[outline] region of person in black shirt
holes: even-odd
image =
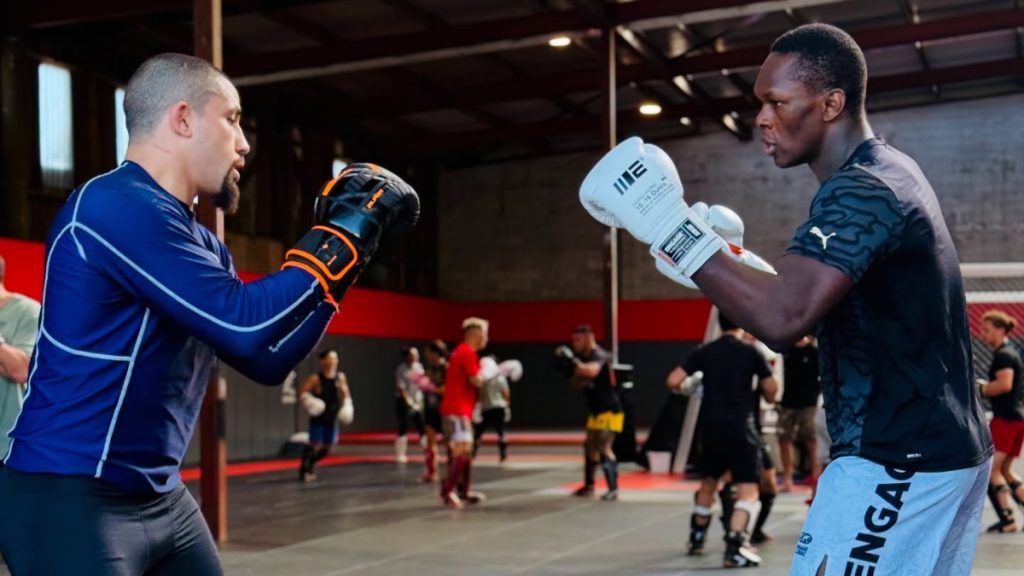
[[[741,339],[743,331],[719,312],[722,337],[695,350],[667,377],[670,388],[678,388],[691,374],[702,373],[703,395],[698,421],[697,437],[700,443],[699,470],[702,478],[691,520],[689,554],[702,554],[711,517],[711,509],[720,480],[728,471],[736,487],[736,496],[725,537],[726,547],[723,564],[727,567],[757,566],[762,559],[747,544],[747,530],[750,520],[757,517],[760,479],[762,470],[762,455],[754,410],[756,397],[754,378],[758,378],[757,387],[768,401],[774,401],[778,386],[763,356],[755,347]],[[723,508],[730,504],[723,500]]]
[[[820,391],[818,357],[817,349],[814,344],[814,337],[809,335],[799,340],[793,348],[784,354],[783,365],[783,389],[778,423],[780,456],[782,467],[782,482],[781,491],[788,492],[793,489],[794,443],[798,442],[804,447],[810,466],[810,482],[815,482],[820,473],[817,455],[815,422]]]
[[[320,366],[318,373],[310,376],[303,384],[299,392],[303,405],[310,415],[309,432],[309,442],[305,448],[300,462],[299,479],[307,482],[315,480],[315,464],[328,455],[331,448],[336,442],[338,433],[338,414],[346,399],[351,398],[346,376],[338,370],[339,358],[336,350],[326,349],[318,354]]]
[[[584,447],[584,484],[573,493],[577,496],[591,496],[594,492],[594,472],[597,465],[601,465],[609,489],[601,498],[607,502],[618,499],[617,460],[612,448],[616,435],[622,431],[624,422],[624,413],[618,396],[610,354],[597,344],[592,329],[587,325],[581,325],[574,329],[572,336],[572,347],[561,346],[555,350],[556,362],[573,387],[584,391],[588,414]]]
[[[432,483],[437,479],[436,466],[438,449],[437,436],[443,431],[440,410],[440,406],[443,393],[447,367],[448,348],[444,341],[438,339],[430,342],[424,347],[424,375],[425,381],[420,380],[424,399],[423,406],[424,428],[426,443],[424,450],[425,473],[421,476],[420,481],[426,483]]]
[[[778,490],[776,485],[777,477],[777,472],[772,452],[772,445],[768,442],[762,423],[762,398],[769,396],[762,386],[760,378],[755,385],[755,396],[753,408],[756,428],[759,434],[759,444],[762,463],[762,471],[759,486],[759,497],[760,507],[750,535],[750,543],[756,546],[774,539],[763,530],[774,504]],[[772,350],[747,332],[743,332],[743,340],[753,346],[765,360],[774,375],[778,375],[780,371],[781,355]],[[778,382],[774,378],[770,380],[775,387],[775,391],[770,395],[773,399],[777,397]]]
[[[979,381],[981,395],[990,398],[993,415],[990,425],[996,451],[993,461],[989,484],[989,497],[1000,519],[988,528],[988,532],[1016,532],[1018,528],[1010,501],[1011,496],[1019,505],[1024,505],[1024,488],[1019,477],[1012,471],[1012,464],[1024,445],[1024,369],[1020,351],[1007,337],[1016,325],[1016,319],[1001,310],[990,310],[983,315],[980,332],[981,341],[993,350],[993,356],[987,380]]]
[[[874,135],[865,112],[867,68],[862,50],[848,33],[828,24],[806,24],[776,38],[753,86],[761,107],[756,118],[765,152],[780,169],[807,164],[820,184],[805,222],[797,228],[790,246],[771,271],[740,247],[727,245],[730,234],[686,202],[680,177],[664,151],[628,138],[599,161],[580,187],[581,203],[598,222],[623,227],[647,245],[659,271],[682,285],[696,286],[724,313],[775,350],[784,350],[811,331],[818,337],[822,387],[833,457],[823,473],[791,566],[792,574],[843,573],[905,574],[909,563],[915,573],[969,574],[976,546],[993,447],[971,371],[971,346],[959,259],[934,190],[915,161]],[[752,190],[746,197],[754,204],[771,201]]]

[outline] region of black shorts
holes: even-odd
[[[772,459],[771,448],[763,439],[760,442],[760,451],[763,470],[775,468],[774,460]]]
[[[428,406],[425,407],[423,414],[425,424],[431,428],[436,432],[441,432],[443,429],[442,421],[439,406]]]
[[[104,481],[89,477],[23,473],[0,465],[0,507],[3,517],[0,527],[0,551],[12,574],[71,574],[108,575],[135,574],[160,575],[219,575],[223,573],[215,544],[195,500],[182,483],[166,494],[135,494],[122,491]]]
[[[752,423],[736,423],[707,423],[701,426],[699,433],[701,447],[698,468],[701,476],[720,478],[727,471],[731,471],[733,483],[759,483],[763,464],[760,438]]]
[[[405,436],[408,430],[408,422],[411,420],[415,428],[421,436],[424,432],[424,415],[422,411],[413,411],[405,400],[400,397],[395,397],[395,412],[397,424],[397,432],[398,436]]]

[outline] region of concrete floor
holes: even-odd
[[[294,472],[279,472],[232,478],[229,485],[230,542],[221,548],[225,573],[236,576],[361,576],[552,575],[646,575],[721,574],[721,532],[713,528],[706,556],[689,558],[684,553],[692,504],[692,484],[639,472],[627,466],[621,500],[610,503],[567,495],[581,477],[576,448],[514,447],[509,462],[500,466],[487,446],[476,467],[475,486],[489,495],[486,503],[458,512],[441,507],[434,486],[418,484],[421,464],[369,461],[320,468],[315,484],[298,483]],[[766,529],[776,540],[761,547],[763,566],[741,572],[750,575],[788,574],[789,560],[806,511],[806,492],[780,494]],[[1005,576],[1024,573],[1024,534],[981,535],[972,575]],[[340,447],[341,454],[384,456],[388,447]],[[985,526],[994,520],[993,512],[986,508]]]
[[[229,540],[220,551],[227,576],[490,576],[533,575],[541,576],[706,575],[721,574],[722,533],[715,522],[704,557],[685,556],[694,483],[643,472],[631,465],[624,467],[621,500],[610,503],[568,495],[581,479],[577,447],[513,447],[509,462],[499,465],[488,446],[475,466],[475,487],[487,493],[486,503],[460,511],[445,509],[439,502],[436,485],[419,484],[422,465],[416,461],[400,466],[389,460],[388,446],[347,446],[336,449],[338,454],[355,457],[356,462],[320,467],[316,483],[299,483],[293,470],[238,476],[229,479]],[[795,493],[779,495],[766,529],[775,541],[761,546],[762,567],[740,571],[751,576],[788,574],[790,558],[806,512],[806,488]],[[1002,535],[980,534],[972,576],[1007,576],[1024,574],[1024,533]],[[996,520],[987,504],[983,526]]]

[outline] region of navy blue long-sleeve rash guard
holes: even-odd
[[[191,209],[159,186],[141,166],[127,161],[112,172],[96,177],[75,191],[57,216],[47,241],[43,301],[37,345],[31,361],[27,395],[22,412],[10,434],[13,440],[5,464],[20,471],[97,477],[131,492],[168,492],[180,482],[179,466],[192,435],[215,355],[260,384],[276,384],[315,346],[335,311],[312,276],[292,267],[253,283],[243,285],[234,271],[228,250],[209,230],[197,223]]]

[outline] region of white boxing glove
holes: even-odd
[[[337,420],[344,425],[348,425],[352,423],[354,419],[354,406],[351,398],[346,398],[343,403],[338,413]]]
[[[702,202],[698,202],[691,207],[694,213],[703,216],[711,227],[726,243],[722,250],[724,252],[742,264],[772,274],[776,274],[774,267],[762,258],[750,251],[743,248],[744,225],[742,220],[733,210],[721,205],[708,206]],[[677,271],[662,260],[657,260],[656,265],[658,271],[680,284],[692,289],[699,289],[689,277],[680,275]]]
[[[703,372],[698,370],[688,376],[683,380],[679,389],[678,388],[678,393],[684,395],[688,395],[692,394],[695,388],[702,383],[703,377]]]
[[[523,374],[523,368],[522,364],[519,360],[512,359],[506,360],[498,364],[499,373],[507,378],[511,382],[518,382],[521,378]]]
[[[597,220],[606,225],[624,228],[640,241],[650,245],[651,255],[679,274],[690,277],[710,258],[726,244],[712,229],[705,218],[691,210],[683,200],[683,188],[674,164],[665,152],[654,145],[646,144],[638,137],[632,137],[622,142],[602,158],[587,175],[580,188],[580,200],[586,210]]]
[[[433,393],[437,393],[437,387],[429,377],[425,374],[417,374],[412,377],[412,383],[420,390],[424,392]]]
[[[712,228],[726,243],[739,248],[743,248],[743,239],[745,227],[743,222],[739,215],[730,208],[720,205],[713,205],[708,208],[706,212],[705,218]]]
[[[326,410],[326,404],[322,399],[318,398],[309,392],[305,392],[300,396],[300,401],[305,411],[312,417],[320,416]]]
[[[485,356],[479,360],[479,365],[480,369],[477,375],[485,382],[486,382],[498,376],[500,373],[498,366],[494,358],[490,356]]]

